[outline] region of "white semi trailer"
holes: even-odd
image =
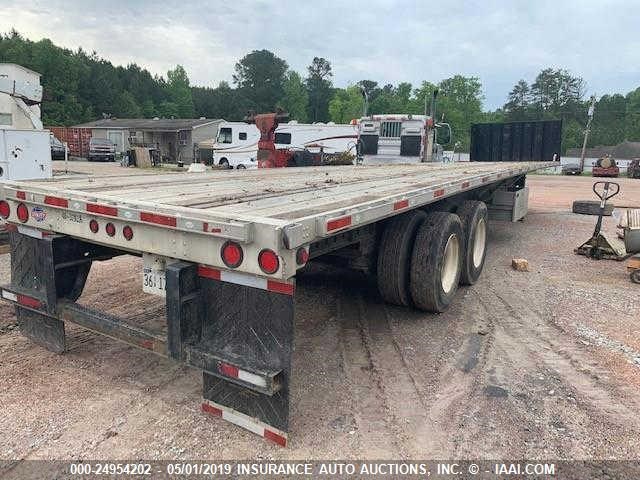
[[[359,268],[376,277],[380,295],[387,302],[440,313],[453,302],[459,287],[478,282],[485,261],[489,212],[515,222],[527,212],[526,174],[550,166],[552,162],[426,163],[332,166],[189,174],[136,175],[10,182],[0,188],[0,213],[10,225],[12,280],[1,288],[1,298],[14,304],[22,333],[55,353],[65,351],[65,322],[74,323],[203,371],[203,411],[227,420],[284,446],[288,440],[296,275],[308,262],[330,259],[346,268]],[[142,256],[141,291],[127,316],[128,306],[118,304],[118,316],[77,303],[93,263],[122,255]],[[148,316],[161,321],[156,327],[140,323],[140,305],[151,303],[156,309]],[[143,296],[153,294],[163,297],[161,302],[143,302]],[[413,152],[418,152],[417,140],[412,138]],[[376,135],[375,128],[365,134]]]
[[[0,63],[0,181],[27,179],[50,178],[52,173],[50,132],[44,129],[40,117],[40,103],[42,99],[42,88],[39,74],[16,64]]]

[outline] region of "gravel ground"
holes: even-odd
[[[640,457],[640,289],[630,282],[623,263],[591,260],[573,254],[573,248],[590,236],[596,218],[570,214],[571,200],[592,198],[590,178],[531,176],[530,214],[523,223],[491,223],[488,261],[478,284],[460,290],[452,308],[438,316],[382,304],[367,277],[325,267],[311,268],[298,282],[290,441],[289,448],[281,448],[224,421],[200,412],[200,373],[72,325],[66,329],[70,350],[62,356],[50,353],[24,339],[17,329],[13,309],[0,303],[0,459],[241,459],[519,458],[558,459],[636,459]],[[153,297],[140,301],[140,260],[122,257],[94,266],[81,302],[105,309],[161,310],[161,299]],[[640,183],[621,179],[625,205],[640,207]],[[513,256],[529,259],[530,272],[516,272],[509,267]],[[9,255],[0,256],[0,278],[8,282]],[[607,218],[604,227],[613,233],[613,219]]]

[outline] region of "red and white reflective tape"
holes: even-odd
[[[523,167],[518,169],[479,175],[471,179],[459,180],[442,187],[433,187],[420,192],[417,191],[407,196],[398,196],[390,198],[379,203],[372,203],[357,210],[353,209],[348,212],[341,212],[340,216],[329,216],[320,218],[319,227],[321,232],[324,236],[373,222],[381,217],[396,214],[400,211],[425,205],[468,189],[478,187],[490,182],[527,172],[527,168]]]
[[[125,221],[138,222],[183,230],[216,235],[241,241],[246,241],[250,238],[245,225],[231,225],[221,222],[214,222],[188,218],[180,216],[157,212],[141,211],[121,206],[71,199],[55,196],[15,190],[14,195],[16,200],[32,202],[50,207],[64,209],[75,212],[97,215],[113,218],[119,218]]]
[[[395,211],[407,208],[409,205],[409,201],[408,199],[405,199],[401,200],[394,202],[393,206],[393,210]]]
[[[255,418],[242,413],[228,407],[223,406],[207,399],[203,399],[202,408],[204,412],[212,414],[265,438],[283,447],[287,446],[287,433],[266,424]]]
[[[27,236],[38,239],[42,239],[46,237],[54,234],[54,232],[45,231],[32,228],[21,225],[16,225],[16,230],[20,233]]]
[[[234,365],[223,362],[218,362],[218,370],[221,374],[231,378],[235,378],[242,381],[261,387],[266,388],[267,384],[266,379],[263,377],[247,371],[240,368]]]
[[[326,226],[326,231],[331,232],[343,229],[351,226],[352,222],[352,216],[350,215],[345,216],[328,220]]]
[[[39,300],[35,298],[22,294],[18,294],[2,289],[2,298],[6,300],[12,301],[24,306],[36,309],[40,309],[43,307],[43,303]]]
[[[294,295],[295,291],[295,283],[271,279],[241,272],[237,272],[219,269],[203,265],[198,265],[198,275],[202,277],[261,289],[281,294]]]

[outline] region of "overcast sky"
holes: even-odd
[[[565,68],[586,80],[589,94],[625,93],[640,86],[640,0],[613,1],[577,0],[479,1],[457,2],[449,0],[407,1],[351,0],[189,1],[122,1],[0,0],[0,30],[6,32],[13,28],[34,41],[46,37],[59,45],[74,49],[80,46],[118,64],[136,63],[155,73],[163,74],[178,63],[185,67],[193,85],[216,86],[220,80],[231,81],[234,64],[245,54],[255,49],[268,49],[287,61],[289,66],[302,74],[314,56],[326,57],[333,65],[334,85],[343,87],[362,79],[372,79],[381,84],[408,81],[416,85],[425,80],[435,82],[456,74],[480,77],[486,98],[484,108],[493,109],[503,104],[510,89],[521,78],[531,81],[545,67]]]

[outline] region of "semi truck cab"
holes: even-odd
[[[368,164],[393,163],[413,163],[442,161],[442,146],[438,141],[438,131],[444,130],[442,136],[442,143],[449,143],[451,136],[450,126],[445,123],[435,123],[432,117],[427,115],[399,114],[381,114],[361,118],[358,123],[358,151],[361,163]]]

